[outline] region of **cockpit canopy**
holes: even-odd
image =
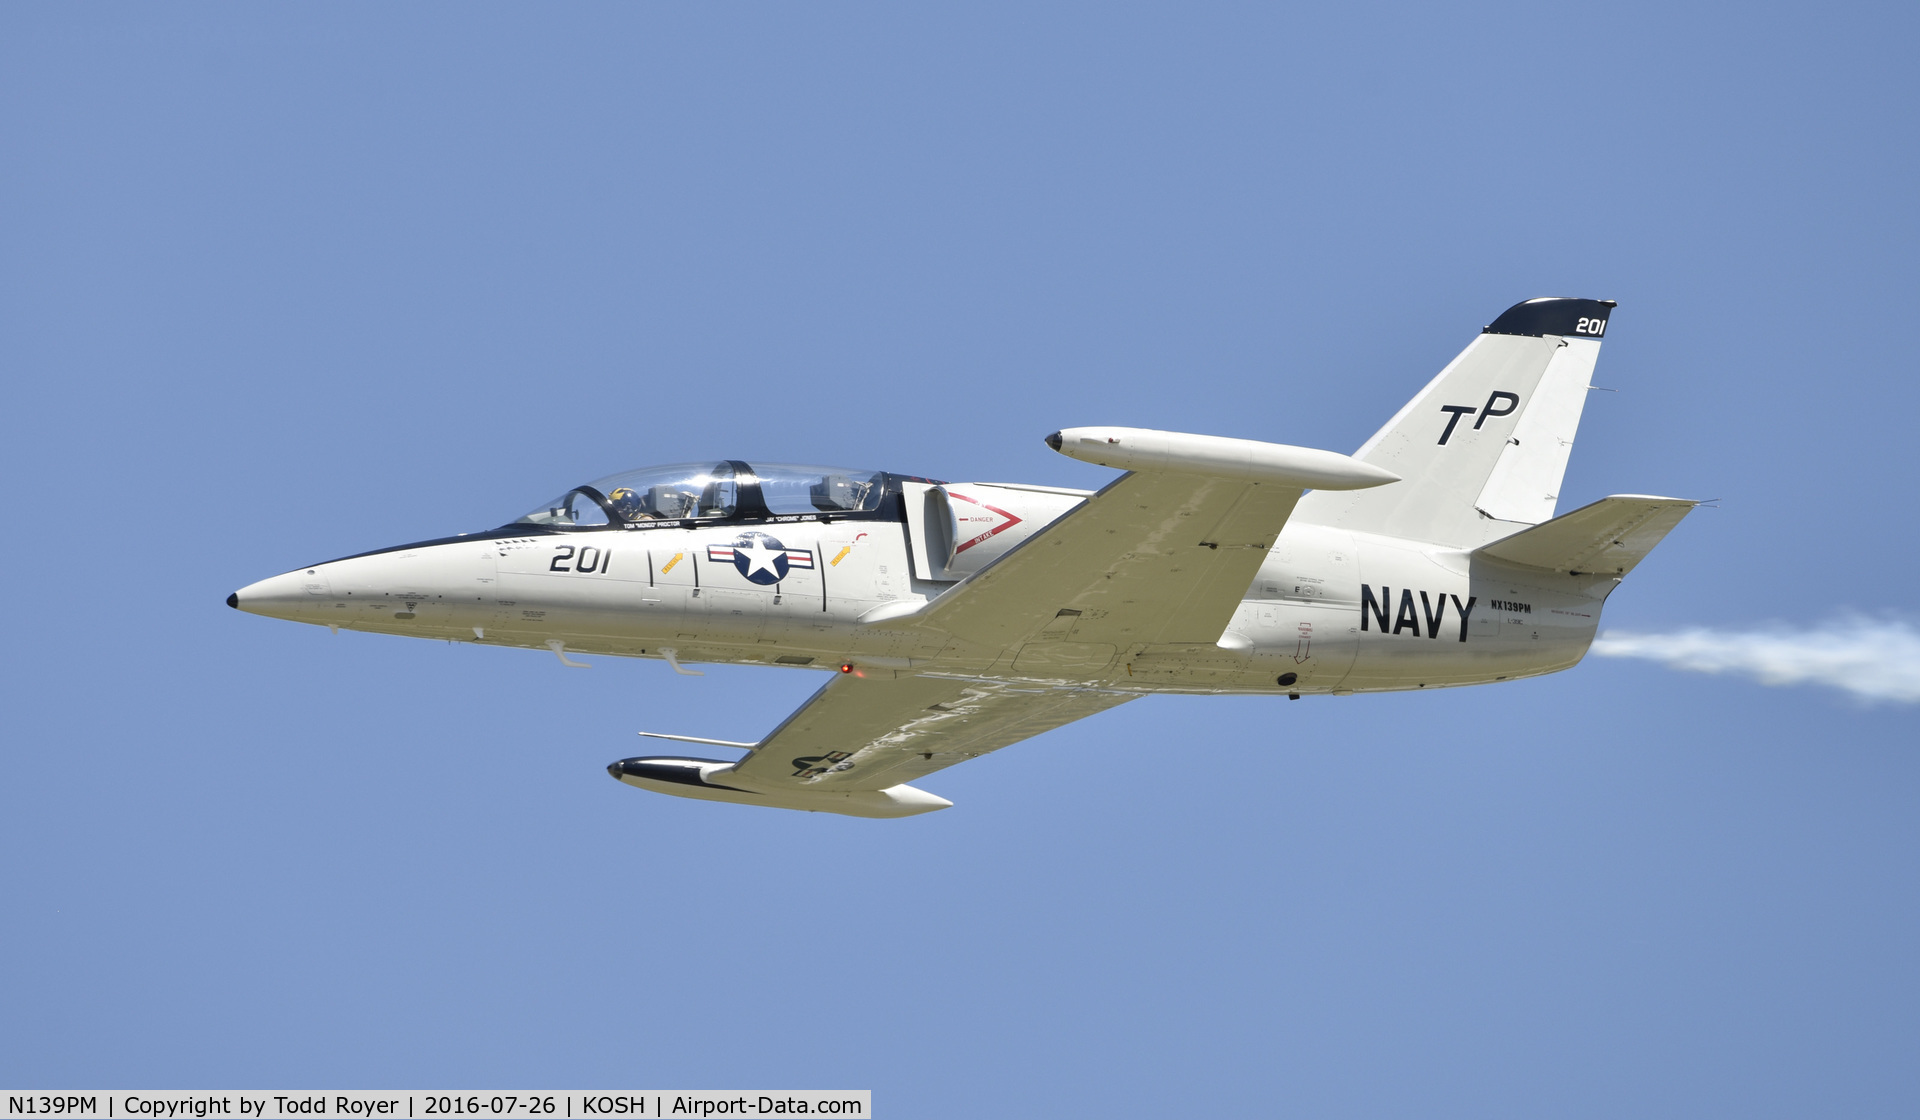
[[[650,467],[616,474],[573,489],[517,520],[515,524],[568,528],[621,527],[663,521],[767,517],[784,515],[857,513],[877,510],[887,489],[884,472],[780,464],[752,464],[729,460]]]

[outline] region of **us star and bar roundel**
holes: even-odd
[[[811,570],[814,566],[812,551],[786,548],[781,541],[764,532],[744,532],[730,545],[709,545],[708,556],[709,561],[731,563],[742,576],[755,584],[769,585],[782,582],[793,568]]]

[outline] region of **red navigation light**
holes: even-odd
[[[850,663],[843,663],[838,667],[842,673],[852,673],[854,666]]]

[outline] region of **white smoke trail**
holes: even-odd
[[[1768,686],[1816,684],[1839,688],[1863,700],[1920,703],[1920,632],[1904,622],[1848,618],[1817,626],[1795,627],[1779,624],[1762,630],[1728,631],[1697,628],[1666,634],[1604,633],[1593,642],[1592,651],[1605,656],[1643,658],[1693,672],[1748,674]]]

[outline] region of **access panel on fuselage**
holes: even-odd
[[[829,612],[839,621],[849,623],[878,606],[912,596],[911,564],[902,527],[898,522],[839,522],[820,527],[819,550],[823,565],[821,570]]]
[[[634,632],[633,616],[646,609],[651,580],[648,551],[642,534],[613,531],[537,535],[496,542],[499,596],[496,628],[506,632],[525,631],[547,637],[573,633],[620,636]]]
[[[702,595],[697,530],[665,529],[632,534],[648,549],[650,589],[642,596],[643,610],[641,623],[663,637],[690,638],[703,634],[706,603]]]
[[[472,627],[490,624],[497,608],[495,550],[489,543],[464,541],[437,545],[426,544],[342,559],[325,564],[325,578],[306,587],[316,605],[325,604],[331,609],[315,611],[308,621],[417,636],[467,635]]]
[[[1352,534],[1341,530],[1299,524],[1287,526],[1259,573],[1235,622],[1245,627],[1264,669],[1276,678],[1290,672],[1295,678],[1290,687],[1303,691],[1322,691],[1340,686],[1351,668],[1357,648],[1355,614],[1358,571]]]
[[[788,626],[796,616],[809,618],[822,612],[818,570],[820,565],[813,522],[793,521],[749,525],[727,530],[707,530],[696,559],[701,576],[708,623],[717,639],[739,642],[758,641],[767,637],[770,624],[776,632]]]

